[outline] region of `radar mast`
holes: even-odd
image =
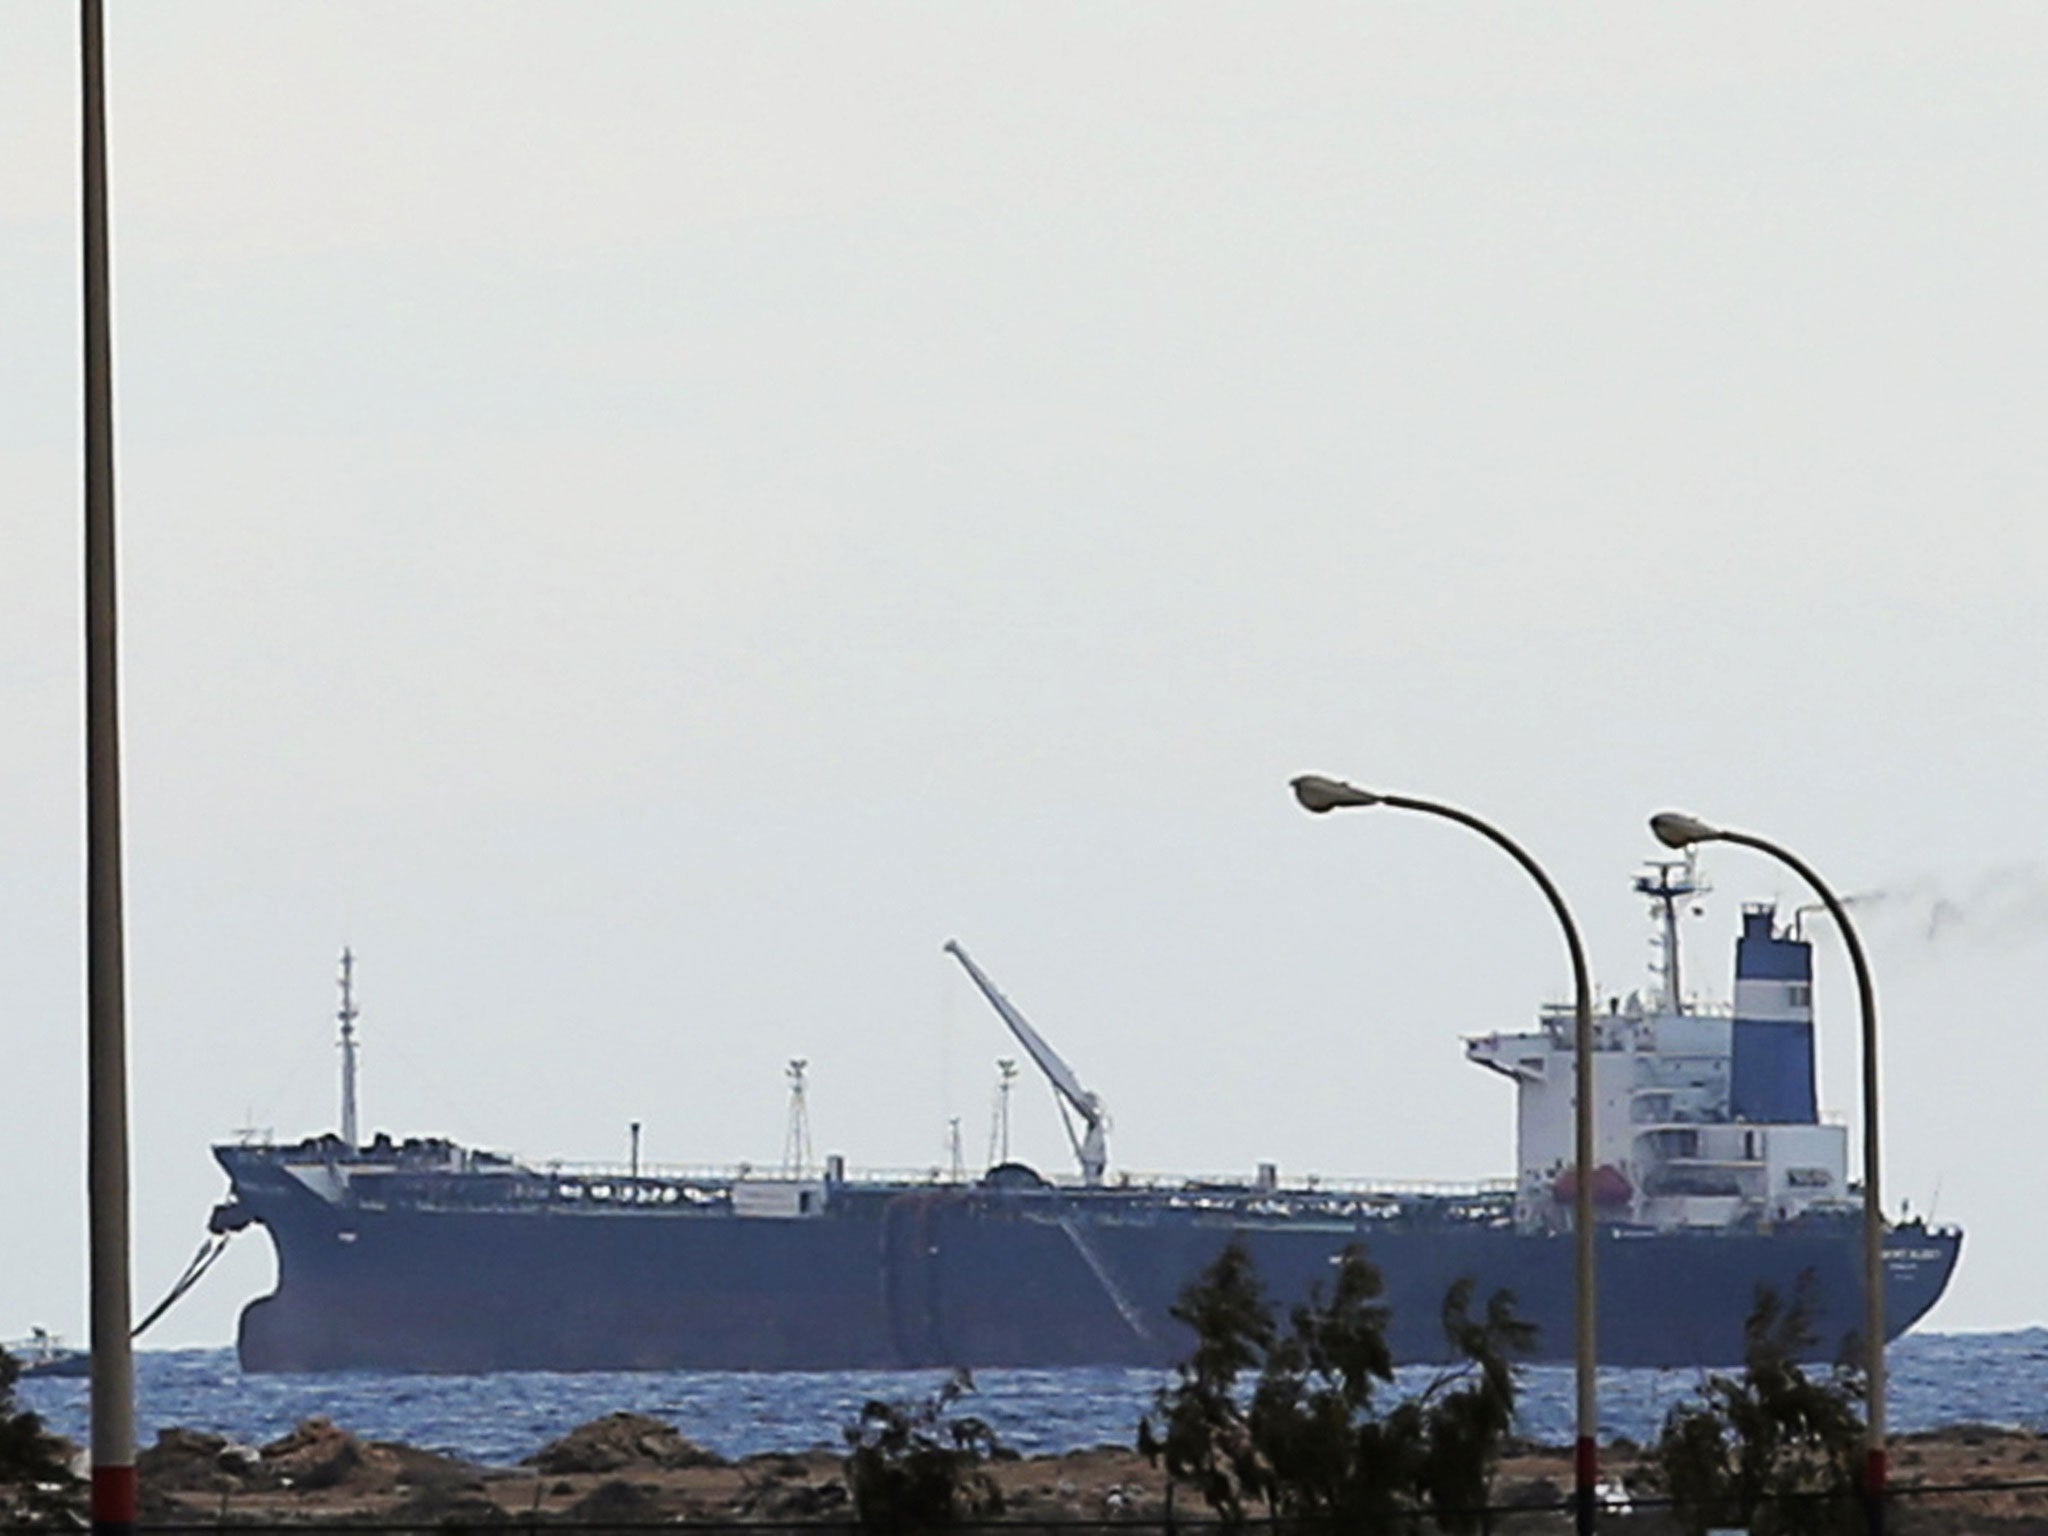
[[[1713,887],[1698,873],[1696,848],[1688,848],[1684,859],[1649,861],[1646,873],[1637,877],[1633,889],[1655,902],[1650,915],[1659,926],[1654,943],[1660,951],[1651,971],[1659,977],[1665,1010],[1675,1015],[1687,1012],[1682,987],[1678,925],[1679,904],[1694,896],[1707,894]]]

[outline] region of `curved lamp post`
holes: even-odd
[[[1887,1474],[1885,1353],[1886,1317],[1884,1290],[1882,1209],[1880,1191],[1878,1061],[1874,986],[1861,942],[1842,902],[1809,865],[1786,849],[1761,837],[1715,826],[1683,813],[1665,812],[1651,817],[1650,827],[1657,839],[1675,850],[1710,841],[1733,843],[1760,851],[1790,867],[1814,890],[1842,935],[1857,983],[1861,1025],[1863,1147],[1863,1254],[1865,1305],[1864,1339],[1868,1397],[1864,1487],[1869,1530],[1876,1536],[1883,1531]]]
[[[1426,800],[1362,790],[1338,780],[1307,774],[1291,781],[1295,796],[1305,809],[1318,814],[1341,808],[1385,807],[1416,811],[1456,822],[1488,839],[1514,859],[1542,890],[1563,930],[1573,971],[1575,1018],[1575,1166],[1574,1187],[1576,1436],[1575,1451],[1575,1521],[1580,1536],[1593,1532],[1597,1452],[1595,1233],[1592,1195],[1594,1094],[1592,1060],[1594,1038],[1588,969],[1579,933],[1560,894],[1544,870],[1522,848],[1493,826],[1462,810]]]

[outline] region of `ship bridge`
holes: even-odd
[[[1781,928],[1770,906],[1745,907],[1737,946],[1733,1003],[1684,995],[1678,957],[1680,906],[1706,890],[1689,862],[1657,864],[1635,887],[1654,900],[1655,987],[1608,997],[1594,1018],[1592,1071],[1595,1195],[1606,1221],[1664,1229],[1773,1223],[1848,1201],[1846,1129],[1814,1112],[1810,947],[1795,927]],[[1531,1030],[1468,1037],[1466,1057],[1516,1084],[1516,1221],[1525,1231],[1568,1228],[1575,1156],[1575,1010],[1567,1004],[1545,1005]]]

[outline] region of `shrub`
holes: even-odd
[[[921,1405],[870,1399],[844,1434],[850,1450],[846,1463],[847,1481],[862,1528],[871,1531],[937,1530],[962,1519],[1001,1513],[1002,1497],[985,1464],[1002,1450],[990,1425],[976,1416],[944,1417],[954,1403],[973,1388],[971,1377],[961,1370]]]
[[[40,1518],[70,1513],[76,1505],[80,1482],[69,1469],[65,1443],[46,1431],[38,1414],[17,1407],[15,1393],[20,1367],[11,1355],[0,1349],[0,1517]]]
[[[1855,1494],[1864,1423],[1858,1406],[1865,1394],[1862,1375],[1843,1363],[1823,1377],[1810,1376],[1797,1362],[1814,1341],[1809,1327],[1812,1274],[1802,1275],[1788,1306],[1770,1288],[1759,1288],[1756,1305],[1745,1325],[1745,1363],[1741,1375],[1711,1374],[1703,1382],[1699,1401],[1677,1405],[1668,1413],[1655,1449],[1656,1463],[1681,1520],[1696,1533],[1718,1526],[1742,1526],[1763,1536],[1818,1536],[1858,1530],[1862,1516]]]
[[[1266,1448],[1257,1447],[1236,1389],[1240,1377],[1264,1361],[1276,1343],[1273,1315],[1248,1250],[1232,1241],[1181,1295],[1169,1314],[1194,1332],[1196,1343],[1191,1355],[1176,1366],[1176,1385],[1161,1389],[1154,1404],[1164,1427],[1164,1439],[1155,1438],[1149,1416],[1139,1423],[1138,1448],[1155,1465],[1163,1458],[1170,1478],[1193,1484],[1211,1508],[1233,1523],[1243,1520],[1245,1495],[1261,1496],[1271,1480]]]
[[[1510,1293],[1495,1292],[1481,1317],[1472,1316],[1472,1282],[1460,1281],[1446,1294],[1441,1319],[1454,1362],[1417,1394],[1381,1411],[1379,1392],[1394,1381],[1382,1277],[1355,1245],[1341,1254],[1333,1288],[1292,1309],[1286,1331],[1278,1329],[1249,1254],[1234,1242],[1183,1293],[1172,1314],[1196,1333],[1196,1348],[1154,1400],[1163,1438],[1147,1416],[1139,1425],[1139,1449],[1174,1478],[1192,1483],[1224,1521],[1242,1522],[1248,1500],[1261,1501],[1273,1516],[1333,1519],[1357,1531],[1390,1530],[1420,1510],[1447,1532],[1475,1530],[1511,1422],[1518,1383],[1511,1357],[1531,1343],[1534,1330],[1515,1315]],[[1258,1377],[1247,1398],[1239,1382],[1256,1367]]]

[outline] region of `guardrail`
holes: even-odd
[[[1122,1191],[1180,1193],[1197,1191],[1452,1198],[1512,1195],[1518,1186],[1512,1178],[1458,1181],[1399,1179],[1329,1179],[1313,1172],[1271,1187],[1238,1172],[1168,1174],[1134,1171],[1115,1174],[1099,1185],[1089,1185],[1073,1174],[1041,1175],[1049,1186],[1065,1192],[1114,1194]],[[738,1182],[814,1185],[825,1181],[822,1170],[811,1167],[799,1173],[741,1163],[722,1167],[644,1164],[636,1171],[625,1165],[551,1161],[518,1166],[532,1173],[582,1182],[731,1184]],[[839,1182],[851,1184],[975,1186],[984,1175],[929,1167],[848,1169]]]

